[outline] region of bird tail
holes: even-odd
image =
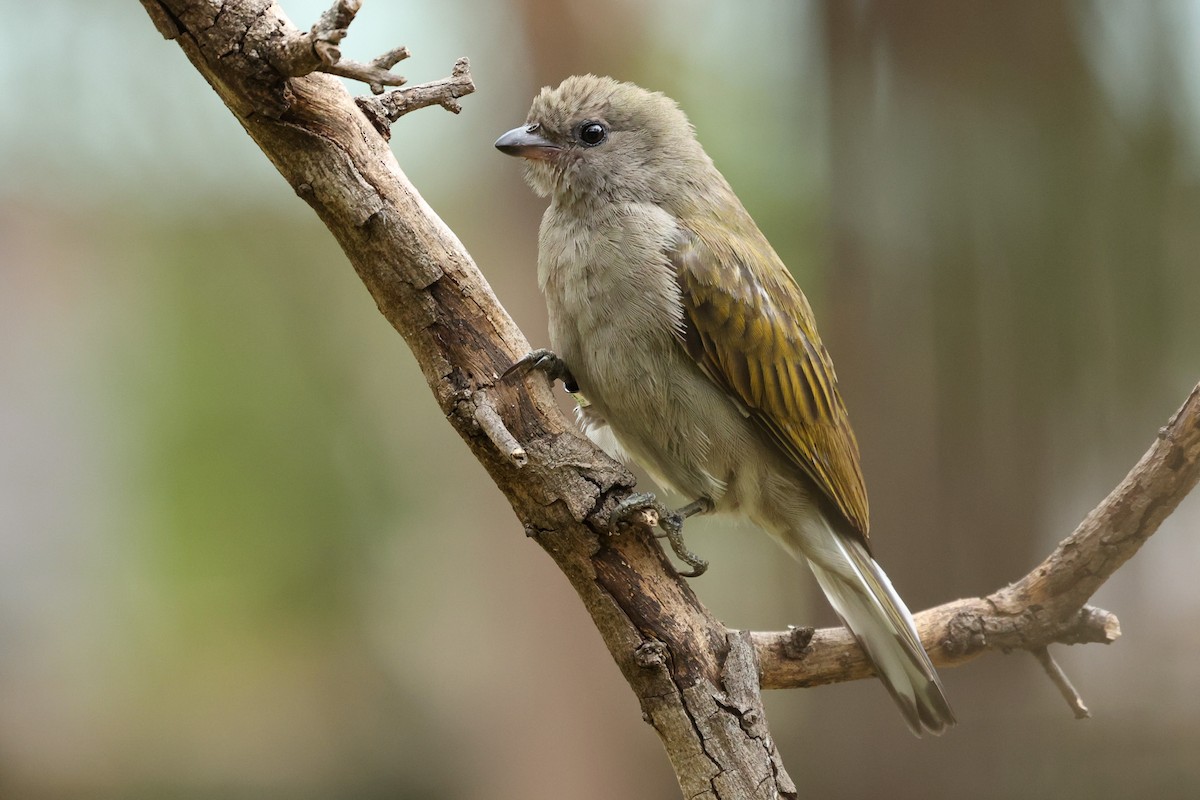
[[[822,548],[820,563],[809,556],[807,560],[824,593],[874,665],[879,676],[899,707],[913,733],[919,736],[926,730],[939,735],[956,722],[936,672],[918,637],[911,615],[884,572],[860,543],[835,534],[831,537],[833,549]]]

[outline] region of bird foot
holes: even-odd
[[[537,349],[528,353],[504,371],[500,377],[505,380],[511,376],[522,376],[532,371],[540,371],[546,374],[552,381],[557,379],[562,381],[567,392],[572,393],[577,393],[579,388],[572,374],[561,357],[547,349]]]
[[[641,512],[652,512],[656,519],[653,523],[661,530],[653,535],[657,538],[666,538],[677,556],[691,567],[690,571],[678,573],[683,577],[699,577],[708,569],[708,562],[690,551],[684,543],[682,533],[684,520],[693,514],[711,511],[712,503],[708,498],[701,498],[675,512],[658,502],[653,493],[637,493],[626,498],[614,509],[609,518],[609,534],[619,534],[621,526],[628,524],[632,516]]]

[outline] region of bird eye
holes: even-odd
[[[580,127],[578,133],[578,138],[585,146],[592,147],[600,144],[606,140],[608,133],[607,128],[602,124],[598,122],[585,122]]]

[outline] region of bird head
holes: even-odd
[[[676,195],[697,175],[713,168],[696,139],[692,125],[677,104],[665,95],[605,77],[589,75],[569,77],[556,88],[545,87],[535,98],[525,124],[502,135],[494,145],[503,152],[526,159],[526,180],[537,194],[563,204],[605,202],[645,202],[667,205],[671,196]]]

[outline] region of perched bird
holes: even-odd
[[[532,104],[526,123],[496,140],[499,151],[526,159],[525,179],[538,195],[550,198],[539,235],[538,280],[547,302],[552,350],[530,353],[515,368],[542,368],[582,394],[581,416],[588,435],[611,452],[638,462],[659,484],[695,500],[680,513],[733,512],[746,516],[811,569],[829,601],[866,652],[914,733],[942,731],[956,722],[937,675],[920,642],[909,611],[872,555],[868,538],[868,505],[856,443],[828,353],[820,339],[805,295],[699,143],[685,113],[667,96],[608,78],[587,75],[567,78],[558,88],[544,88]],[[638,496],[621,512],[656,504],[651,495]]]

